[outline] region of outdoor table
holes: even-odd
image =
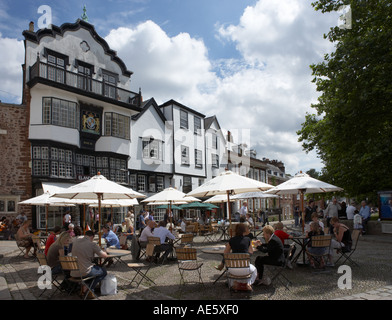
[[[99,266],[103,266],[111,259],[113,259],[117,261],[118,262],[126,264],[122,259],[123,257],[131,254],[131,251],[127,250],[117,249],[112,248],[108,248],[106,249],[107,255],[107,257],[103,259],[103,258],[96,257],[96,261]]]
[[[218,241],[226,241],[230,239],[230,237],[227,232],[228,228],[229,230],[230,224],[219,224],[218,223],[217,228],[222,231],[222,235],[219,237]]]
[[[204,248],[201,250],[203,253],[210,254],[218,254],[222,256],[223,259],[223,257],[225,248],[226,248],[225,246],[221,246],[219,247],[212,247]],[[226,270],[224,270],[214,282],[214,284],[225,274]]]
[[[293,260],[294,263],[297,263],[297,265],[304,265],[306,264],[305,259],[306,247],[308,238],[304,235],[301,235],[297,236],[293,236],[292,240],[297,244],[300,246],[300,250]],[[297,261],[301,254],[302,254],[302,263],[301,261],[299,262]]]

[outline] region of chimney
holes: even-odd
[[[34,23],[32,20],[29,24],[29,32],[34,32]]]

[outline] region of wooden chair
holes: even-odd
[[[52,273],[51,271],[51,286],[52,284],[55,288],[55,289],[48,298],[49,299],[58,291],[62,292],[61,285],[57,279],[59,275],[60,274]],[[50,268],[47,262],[47,258],[45,254],[42,252],[37,252],[37,259],[39,263],[40,266],[43,267],[45,266],[49,268],[50,270]],[[48,288],[49,287],[45,287],[39,296],[40,297],[45,293]]]
[[[209,225],[200,225],[199,232],[200,236],[204,236],[203,243],[206,241],[213,241],[212,237],[213,237],[212,227]]]
[[[143,279],[144,279],[154,284],[156,283],[153,280],[147,276],[147,274],[152,266],[153,264],[154,251],[155,245],[150,243],[148,243],[146,249],[146,261],[145,263],[141,262],[136,262],[128,263],[127,266],[135,271],[136,271],[136,275],[133,278],[130,283],[131,285],[134,281],[136,283],[138,288]],[[135,280],[138,275],[141,277],[139,281],[135,281]]]
[[[181,277],[180,281],[180,285],[181,284],[185,285],[185,281],[184,274],[187,271],[197,271],[199,276],[199,283],[204,284],[202,280],[201,273],[201,268],[203,264],[203,263],[197,261],[197,252],[195,248],[179,247],[175,248],[176,252],[179,272]]]
[[[32,235],[32,239],[34,246],[35,247],[37,248],[37,252],[44,252],[45,248],[45,246],[41,244],[41,240],[39,236],[40,235]]]
[[[337,264],[339,260],[340,261],[341,258],[345,258],[345,260],[341,263],[344,264],[348,259],[348,261],[357,266],[359,266],[356,262],[351,259],[352,254],[356,251],[360,235],[361,235],[361,230],[353,230],[351,235],[352,241],[351,250],[347,252],[348,251],[343,250],[343,248],[338,249],[337,251],[340,255],[340,256],[336,262]]]
[[[325,251],[318,254],[316,253],[312,253],[308,251],[308,247],[306,248],[306,252],[310,258],[313,258],[316,264],[320,267],[324,264],[324,256],[326,256],[329,254],[329,250],[331,243],[332,235],[320,235],[318,236],[312,236],[311,239],[311,246],[314,248],[326,248],[326,250]]]
[[[194,234],[195,230],[195,226],[192,224],[188,225],[186,227],[186,233],[190,233]]]
[[[161,244],[160,238],[158,237],[147,237],[147,240],[148,244],[153,244],[154,246],[154,248],[156,260],[158,260],[160,255],[160,252],[157,252],[157,246],[158,248]]]
[[[77,273],[79,275],[69,277],[68,280],[69,281],[74,284],[74,287],[70,290],[69,294],[74,293],[72,292],[76,289],[77,285],[86,286],[88,290],[87,290],[83,300],[86,300],[87,296],[88,296],[89,292],[94,295],[94,297],[98,299],[94,292],[91,288],[93,281],[91,281],[90,285],[86,283],[86,281],[93,280],[97,277],[96,276],[92,276],[86,277],[87,276],[82,276],[77,258],[77,257],[64,256],[60,256],[59,258],[63,272],[67,271],[71,272],[73,271]]]
[[[182,234],[179,245],[183,247],[187,246],[191,246],[192,248],[194,236],[193,233],[184,233],[186,234]]]
[[[120,233],[119,240],[119,244],[120,242],[121,249],[126,250],[128,249],[127,235],[122,233],[121,235]]]
[[[250,269],[250,254],[246,253],[224,253],[224,262],[226,270],[226,274],[229,286],[230,294],[233,290],[231,280],[234,282],[239,280],[242,281],[248,281],[251,277],[252,273]],[[236,271],[239,269],[244,269],[244,272],[239,275]]]

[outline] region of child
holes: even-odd
[[[284,231],[283,230],[284,227],[282,222],[279,222],[274,225],[275,232],[273,233],[281,240],[284,247],[284,254],[286,258],[291,246],[287,244],[285,244],[285,240],[288,239],[292,239],[293,237],[294,236],[290,235]],[[292,266],[290,261],[294,255],[296,247],[295,249],[295,246],[289,258],[288,265],[288,266],[291,270],[292,268]]]
[[[362,218],[358,211],[359,210],[355,210],[355,214],[353,220],[354,225],[354,229],[361,230],[363,229],[362,222]]]

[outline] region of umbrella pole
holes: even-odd
[[[98,233],[99,237],[99,245],[101,248],[101,200],[102,194],[98,194],[98,201],[99,217]]]
[[[171,214],[172,208],[171,210],[172,201],[169,201],[169,208],[170,222],[170,232],[172,232],[172,212]]]
[[[229,195],[230,191],[227,191],[227,203],[228,207],[229,221],[230,237],[232,237],[232,230],[231,225],[232,227],[231,216],[231,211],[230,200]]]
[[[256,231],[255,226],[256,228],[255,212],[255,198],[253,198],[253,224],[254,236],[256,236]]]
[[[300,190],[300,195],[301,209],[302,225],[302,233],[304,234],[305,217],[304,210],[304,194],[303,190]]]
[[[83,234],[85,234],[85,230],[86,218],[86,206],[87,205],[83,204]]]
[[[46,236],[48,233],[48,209],[49,205],[47,204],[45,205],[46,215]]]

